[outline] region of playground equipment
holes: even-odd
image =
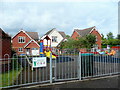
[[[111,52],[106,54],[110,55],[115,55],[116,53],[116,51],[115,50],[111,50]]]
[[[50,58],[50,53],[52,53],[52,58],[56,58],[57,55],[53,54],[52,52],[51,43],[51,39],[47,36],[46,36],[41,40],[40,41],[40,56],[42,57],[46,56],[46,57]],[[48,45],[43,44],[46,43]],[[43,41],[46,40],[46,42]]]
[[[116,53],[116,51],[112,49],[109,54],[108,51],[102,51],[98,50],[97,52],[102,55],[106,54],[107,55],[115,55]]]
[[[40,56],[43,57],[44,55],[43,51],[44,52],[43,50],[44,48],[43,44],[43,40],[41,40],[40,43]]]

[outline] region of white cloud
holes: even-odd
[[[40,33],[38,34],[43,34],[47,32],[49,30],[53,28],[57,28],[59,30],[64,30],[70,35],[74,27],[83,28],[87,28],[93,26],[95,26],[99,28],[100,32],[104,32],[108,30],[108,31],[113,29],[110,28],[116,29],[117,21],[115,18],[117,17],[117,6],[114,6],[118,4],[116,3],[106,3],[102,2],[102,3],[97,2],[93,3],[88,3],[82,2],[84,3],[78,3],[74,1],[74,3],[61,3],[57,2],[53,3],[24,3],[26,2],[20,3],[7,3],[6,1],[6,5],[5,7],[3,3],[3,7],[0,6],[3,10],[3,12],[0,12],[0,21],[2,21],[0,28],[1,27],[5,28],[5,30],[8,30],[15,33],[16,32],[18,32],[14,30],[20,29],[22,28],[27,30],[27,31],[31,30],[32,31],[36,31]],[[112,24],[113,22],[114,24],[114,25]],[[3,17],[4,15],[4,19]]]
[[[98,25],[98,22],[90,18],[90,19],[87,20],[87,24],[89,27]]]
[[[118,2],[120,0],[4,0],[1,2],[25,2],[23,1],[28,2]]]
[[[101,26],[105,21],[105,19],[97,20],[91,19],[93,18],[88,18],[87,20],[87,24],[89,27],[92,26]]]

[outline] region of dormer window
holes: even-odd
[[[21,43],[25,43],[25,37],[18,37],[18,42]]]

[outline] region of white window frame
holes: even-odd
[[[32,48],[32,50],[38,50],[38,48]]]
[[[97,35],[96,37],[96,43],[98,40]]]
[[[18,48],[18,52],[23,52],[23,48]]]
[[[57,36],[52,36],[52,42],[57,42]]]
[[[26,37],[20,36],[18,38],[18,43],[25,43],[25,38]],[[20,40],[21,38],[21,42]],[[23,39],[24,41],[22,41]]]

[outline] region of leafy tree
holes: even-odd
[[[90,34],[86,36],[85,39],[87,41],[86,45],[85,43],[86,48],[92,48],[92,47],[96,42],[96,37],[97,36],[93,35]]]
[[[118,34],[116,39],[114,38],[112,37],[114,37],[112,33],[110,31],[107,35],[107,39],[102,39],[102,47],[104,47],[104,48],[108,45],[112,46],[119,45],[120,45],[120,35]]]
[[[66,35],[66,38],[70,38],[70,36],[68,35]]]
[[[110,31],[107,35],[107,39],[114,39],[113,33],[111,32]]]
[[[61,43],[59,48],[62,49],[67,48],[71,49],[75,47],[75,43],[74,45],[75,42],[76,41],[70,38],[68,40]]]
[[[103,34],[101,34],[102,38],[102,40],[106,39]]]
[[[109,44],[109,40],[105,39],[103,40],[102,41],[103,46],[104,45],[108,45]]]
[[[61,49],[66,48],[73,49],[86,48],[90,48],[94,45],[96,41],[96,37],[93,35],[90,34],[84,37],[79,37],[78,40],[70,39],[68,39],[68,41],[61,43],[60,47]]]

